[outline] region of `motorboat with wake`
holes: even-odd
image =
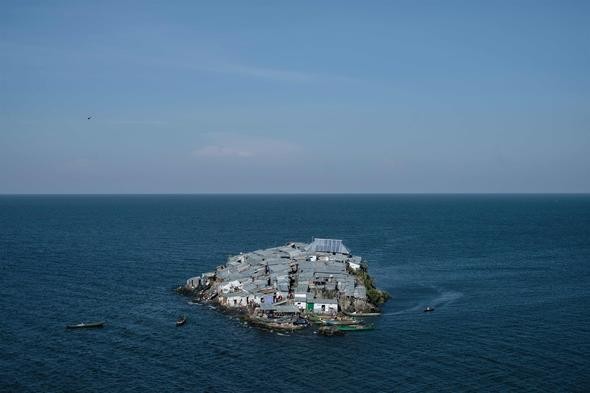
[[[105,323],[104,321],[98,321],[100,322],[96,322],[84,323],[84,322],[77,324],[66,325],[67,330],[68,329],[79,329],[96,328],[100,328],[104,327]]]

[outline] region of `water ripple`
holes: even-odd
[[[193,391],[197,392],[320,391],[356,392],[361,391],[582,391],[589,384],[590,321],[585,306],[590,300],[588,285],[590,250],[590,197],[566,198],[559,204],[533,197],[526,200],[497,197],[357,196],[127,197],[0,197],[0,290],[2,318],[0,322],[0,392],[134,392]],[[212,309],[190,304],[171,290],[179,281],[217,266],[228,254],[280,244],[290,240],[306,240],[316,234],[343,238],[353,251],[365,257],[378,284],[391,292],[393,299],[385,305],[373,331],[337,337],[323,337],[309,331],[284,335],[253,329]],[[64,324],[93,319],[107,319],[105,329],[67,332]],[[188,324],[178,329],[174,322],[179,313],[189,315]],[[436,308],[434,313],[421,312],[428,305]]]

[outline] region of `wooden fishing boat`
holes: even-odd
[[[310,322],[316,324],[323,324],[324,318],[321,318],[320,316],[312,314],[309,314],[304,317]]]
[[[96,328],[101,328],[105,325],[105,321],[100,321],[98,322],[85,323],[83,322],[78,324],[66,325],[67,330],[68,329],[75,329]]]
[[[287,331],[291,332],[296,330],[300,330],[305,328],[309,325],[297,324],[291,321],[278,319],[272,319],[256,317],[245,317],[244,320],[251,325],[257,327],[269,330]]]
[[[434,310],[435,309],[429,306],[425,308],[424,311],[425,312],[433,312]]]
[[[344,312],[345,315],[353,317],[369,317],[378,316],[382,314],[379,312],[368,313],[358,312]]]
[[[187,320],[187,317],[183,315],[179,317],[176,322],[176,327],[181,326],[185,324]]]
[[[310,323],[307,319],[303,318],[299,318],[293,322],[294,325],[303,326],[309,326],[310,324]]]
[[[353,319],[333,319],[329,320],[323,321],[324,324],[332,326],[353,325],[361,324],[360,323],[360,321]]]
[[[373,330],[375,326],[371,325],[343,325],[337,326],[337,330],[338,329],[342,331],[362,331]]]

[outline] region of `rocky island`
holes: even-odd
[[[360,317],[379,315],[378,307],[389,298],[387,292],[377,289],[368,272],[367,263],[359,256],[353,256],[341,240],[316,238],[310,244],[293,242],[283,246],[245,253],[229,257],[225,265],[218,266],[216,270],[188,279],[184,285],[178,288],[179,292],[192,297],[194,302],[207,303],[217,307],[225,312],[239,314],[247,322],[255,326],[276,330],[298,330],[315,323],[325,325],[319,333],[334,334],[348,330],[368,330],[373,327],[364,324]]]

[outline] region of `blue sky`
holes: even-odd
[[[0,193],[189,193],[212,192],[590,192],[590,3],[585,1],[296,1],[184,2],[82,1],[60,2],[1,1],[0,6]]]

